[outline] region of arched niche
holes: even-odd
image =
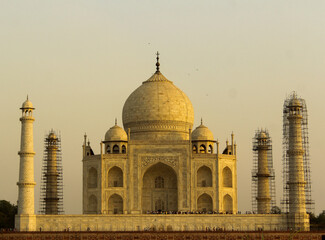
[[[223,178],[222,177],[223,181],[223,187],[225,187],[232,188],[233,184],[232,183],[232,172],[230,168],[229,167],[225,167],[222,172]]]
[[[213,146],[210,144],[208,147],[208,153],[212,154],[213,152]]]
[[[198,211],[205,212],[213,211],[212,210],[213,208],[212,197],[205,193],[203,194],[198,198],[197,203],[197,207]]]
[[[144,214],[148,211],[155,211],[157,206],[163,206],[164,209],[160,209],[158,210],[171,211],[177,211],[178,207],[177,177],[176,173],[172,167],[160,162],[147,169],[143,176],[142,187],[142,210]]]
[[[119,152],[119,146],[118,145],[114,145],[112,151],[113,154],[118,154]]]
[[[108,173],[108,187],[123,187],[123,172],[120,167],[115,166],[111,168]]]
[[[122,153],[125,154],[126,152],[126,146],[124,145],[123,144],[121,150],[122,148]]]
[[[107,153],[111,153],[111,149],[110,145],[107,145],[106,152]]]
[[[91,195],[88,200],[88,212],[94,214],[98,213],[97,212],[97,207],[98,203],[97,202],[97,197],[95,195]]]
[[[123,199],[120,195],[116,194],[114,194],[109,198],[108,203],[108,210],[110,214],[123,214]]]
[[[97,188],[97,176],[98,178],[97,170],[93,167],[91,167],[88,171],[88,175],[87,184],[88,188]]]
[[[201,144],[199,149],[199,153],[206,153],[206,146],[203,144]]]
[[[193,153],[196,154],[197,152],[197,146],[195,145],[193,145],[192,148]]]
[[[232,197],[228,194],[226,194],[223,198],[224,212],[229,213],[233,213],[233,201]]]
[[[206,166],[203,166],[199,168],[197,172],[197,187],[212,187],[212,173],[210,168]]]

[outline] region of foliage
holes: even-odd
[[[271,209],[271,213],[274,214],[281,214],[281,209],[277,206],[273,206]]]
[[[17,213],[17,206],[5,200],[0,200],[0,229],[5,229],[14,228],[14,222],[15,216]]]
[[[317,217],[312,213],[310,213],[310,220],[311,230],[313,229],[318,230],[325,229],[325,211],[324,211],[317,216],[319,217]]]

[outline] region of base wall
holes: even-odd
[[[66,230],[71,231],[142,231],[148,230],[167,231],[205,231],[208,229],[221,229],[229,231],[254,231],[263,229],[264,231],[287,230],[287,215],[283,214],[276,214],[224,215],[211,215],[213,214],[191,215],[182,214],[178,215],[160,215],[155,215],[35,215],[36,222],[34,226],[36,231],[62,231]],[[15,227],[20,231],[34,231],[30,228],[26,228],[25,221],[19,221],[21,217],[17,216],[16,219],[20,225]]]
[[[15,228],[20,231],[36,231],[36,215],[16,215],[15,218]]]

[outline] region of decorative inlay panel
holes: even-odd
[[[165,162],[175,167],[178,165],[178,157],[176,156],[145,156],[141,157],[141,164],[142,168],[144,168],[149,165],[155,162]]]

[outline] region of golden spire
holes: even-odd
[[[156,60],[157,58],[156,67],[156,73],[159,73],[160,72],[159,67],[160,66],[159,59],[159,53],[157,50],[156,56],[157,54]]]

